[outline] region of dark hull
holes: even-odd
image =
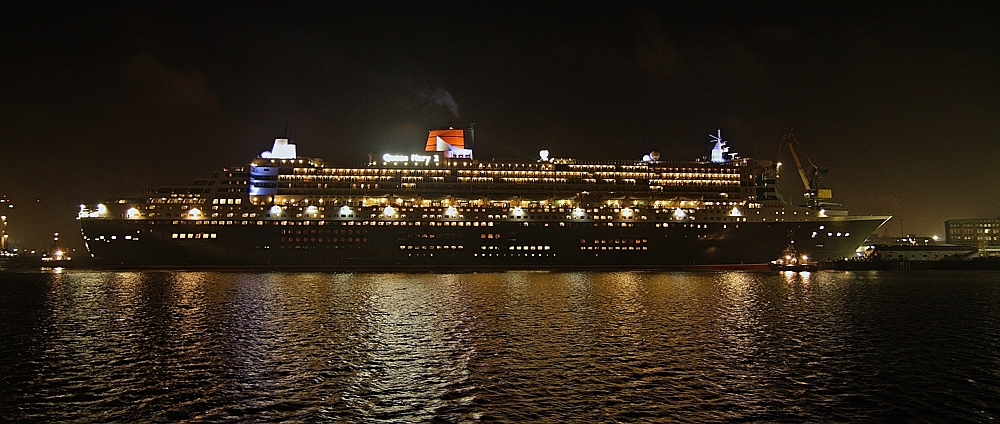
[[[557,270],[564,269],[702,269],[763,268],[793,242],[800,253],[818,259],[849,257],[864,240],[885,221],[878,216],[810,221],[705,223],[510,221],[457,223],[465,226],[452,226],[442,222],[356,221],[339,220],[270,222],[224,225],[195,225],[195,221],[165,221],[100,218],[84,218],[80,220],[96,265],[107,267],[148,268],[285,269],[350,270],[465,271],[523,269]]]

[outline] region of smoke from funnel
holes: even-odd
[[[447,107],[453,115],[457,118],[459,117],[459,106],[450,93],[443,88],[439,87],[435,89],[433,93],[425,94],[435,105]]]

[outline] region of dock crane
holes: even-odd
[[[829,171],[826,169],[822,169],[815,165],[804,152],[799,142],[791,131],[791,129],[782,136],[777,157],[779,162],[783,151],[787,148],[791,154],[796,166],[804,187],[807,206],[812,209],[821,210],[824,206],[837,205],[828,201],[832,196],[832,190],[820,187],[820,175]],[[805,167],[800,159],[800,155],[804,158],[809,167]]]

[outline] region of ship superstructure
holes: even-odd
[[[108,265],[161,267],[210,266],[342,269],[641,269],[765,265],[791,244],[812,258],[846,258],[889,217],[828,215],[821,209],[785,204],[777,195],[774,163],[731,155],[719,133],[710,159],[694,161],[664,161],[655,151],[640,160],[594,161],[550,157],[543,149],[536,160],[478,160],[473,157],[474,134],[471,123],[430,131],[423,152],[403,154],[386,153],[358,166],[332,166],[319,159],[299,156],[292,141],[282,138],[248,165],[230,167],[186,186],[161,188],[140,197],[116,198],[94,206],[81,206],[80,218],[88,248],[97,261]]]

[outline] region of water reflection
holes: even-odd
[[[783,271],[779,273],[786,283],[795,283],[802,284],[807,286],[811,283],[814,273],[807,271]]]
[[[725,344],[732,349],[738,355],[753,355],[757,348],[756,340],[765,329],[759,319],[759,311],[767,306],[766,300],[760,299],[757,292],[759,281],[754,281],[753,274],[732,272],[719,275],[719,284],[720,296],[718,308],[718,315],[721,336],[725,339]]]
[[[363,319],[358,328],[363,357],[358,358],[354,352],[345,352],[344,360],[354,361],[347,366],[353,369],[342,397],[345,407],[357,414],[376,417],[406,416],[421,417],[432,417],[437,409],[446,405],[439,400],[457,396],[448,394],[465,390],[469,373],[468,366],[472,351],[467,347],[470,343],[465,339],[470,321],[459,287],[451,276],[388,274],[372,276],[366,298],[356,313]]]
[[[339,274],[311,273],[73,272],[4,277],[0,313],[5,322],[0,365],[0,421],[600,421],[846,421],[922,417],[953,418],[982,421],[998,416],[990,395],[1000,390],[1000,377],[993,373],[1000,350],[1000,278],[990,274],[972,282],[910,277],[870,273],[635,273]],[[935,388],[935,381],[949,388],[948,395]],[[885,411],[917,411],[887,416]]]

